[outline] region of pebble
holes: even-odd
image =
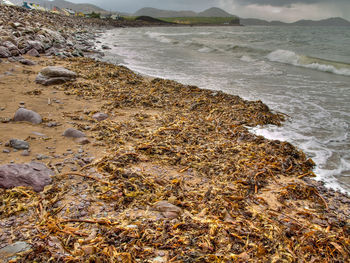
[[[25,151],[22,151],[21,155],[24,156],[29,156],[30,154],[31,153],[27,150],[23,150]]]
[[[3,149],[3,153],[10,153],[10,150],[8,149]]]

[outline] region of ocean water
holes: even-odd
[[[103,59],[112,63],[124,65],[137,72],[156,77],[166,78],[212,90],[219,90],[251,100],[261,100],[273,110],[284,113],[288,118],[282,127],[269,126],[265,127],[252,127],[250,131],[271,139],[276,139],[290,142],[302,150],[315,161],[317,180],[322,180],[330,187],[350,192],[350,139],[349,135],[350,113],[350,27],[258,27],[165,27],[143,28],[119,28],[108,31],[100,36],[101,43],[111,47]]]

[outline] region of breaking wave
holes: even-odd
[[[272,52],[265,57],[272,62],[276,62],[288,64],[301,67],[308,68],[316,70],[335,74],[339,75],[350,76],[350,64],[326,60],[324,59],[316,58],[300,55],[292,51],[288,50],[283,50],[279,49]]]

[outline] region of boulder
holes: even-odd
[[[16,111],[16,112],[13,119],[15,121],[26,121],[35,124],[39,124],[43,121],[42,120],[41,116],[37,113],[31,110],[28,110],[24,108],[21,108]]]
[[[5,47],[4,46],[0,46],[0,58],[7,58],[12,56],[11,52]]]
[[[95,113],[92,117],[94,119],[98,121],[102,121],[108,118],[108,115],[106,113],[98,112],[99,113]]]
[[[17,46],[10,41],[6,41],[2,43],[3,46],[7,48],[10,52],[12,56],[18,56],[20,53],[20,51]]]
[[[10,146],[15,149],[20,150],[25,150],[29,149],[29,143],[25,141],[17,139],[11,139],[9,142]]]
[[[35,81],[40,84],[48,86],[49,85],[61,84],[66,82],[67,81],[75,79],[78,75],[76,73],[67,69],[63,67],[57,66],[48,66],[50,67],[43,68],[38,75]]]
[[[68,129],[64,131],[63,136],[67,137],[76,138],[82,138],[87,136],[82,132],[78,130],[72,128],[68,128]]]
[[[43,44],[39,41],[27,41],[27,46],[26,48],[30,50],[30,49],[34,49],[40,53],[43,53],[45,50]]]
[[[40,57],[40,56],[39,52],[35,49],[30,49],[26,54],[31,56],[34,57]]]
[[[24,186],[31,187],[37,192],[42,191],[46,185],[51,184],[52,180],[50,176],[54,174],[47,166],[41,163],[35,162],[24,164],[9,164],[0,166],[0,187],[8,189],[20,186]]]

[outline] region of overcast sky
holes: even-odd
[[[152,7],[160,9],[173,10],[185,10],[202,11],[211,7],[219,7],[226,11],[244,18],[257,18],[269,20],[279,20],[288,22],[292,22],[301,19],[312,19],[317,20],[332,17],[342,17],[350,21],[350,0],[70,0],[71,2],[80,3],[91,3],[108,10],[133,13],[139,9],[145,7]]]

